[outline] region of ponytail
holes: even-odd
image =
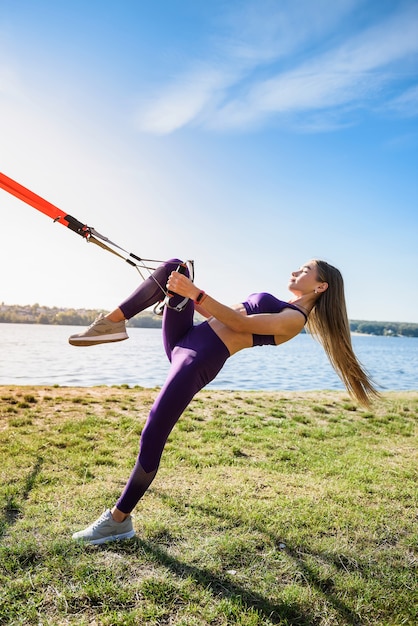
[[[321,294],[309,316],[307,324],[307,329],[311,334],[323,347],[331,364],[341,379],[351,396],[364,406],[370,406],[372,400],[379,395],[369,375],[363,368],[353,351],[349,323],[346,308],[343,279],[339,270],[324,261],[316,260],[317,276],[319,281],[328,283],[328,288]]]

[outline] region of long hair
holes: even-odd
[[[347,315],[343,279],[339,270],[326,262],[319,260],[314,260],[317,270],[317,281],[328,283],[328,287],[318,298],[308,318],[307,329],[312,335],[323,347],[333,367],[341,379],[349,393],[364,406],[370,406],[372,398],[379,395],[369,375],[364,369],[358,360],[352,347],[349,323]]]

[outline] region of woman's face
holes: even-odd
[[[311,293],[325,284],[319,281],[317,275],[317,267],[315,261],[309,261],[309,262],[300,267],[300,269],[293,271],[288,285],[289,290],[294,293],[300,295]]]

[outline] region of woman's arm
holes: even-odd
[[[195,303],[195,311],[203,317],[207,319],[213,316],[208,312],[206,308]]]
[[[212,316],[217,319],[226,326],[235,332],[270,335],[293,335],[298,333],[304,327],[304,320],[302,315],[293,309],[289,308],[275,314],[260,314],[247,316],[219,302],[205,293],[201,303],[206,315]],[[177,272],[173,272],[170,276],[167,285],[168,289],[182,296],[187,297],[195,301],[202,290],[195,286],[189,278]]]

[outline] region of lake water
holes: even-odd
[[[152,387],[161,386],[169,366],[162,347],[160,329],[128,328],[130,339],[123,342],[86,348],[71,347],[67,341],[69,335],[81,331],[81,327],[17,324],[0,324],[0,385],[49,385],[74,386],[121,385]],[[210,387],[217,389],[298,391],[324,389],[343,389],[341,382],[329,364],[321,346],[308,335],[302,334],[291,341],[278,347],[271,346],[259,347],[243,351],[233,356]],[[418,338],[403,338],[356,335],[352,337],[355,350],[360,360],[382,390],[418,390]]]

